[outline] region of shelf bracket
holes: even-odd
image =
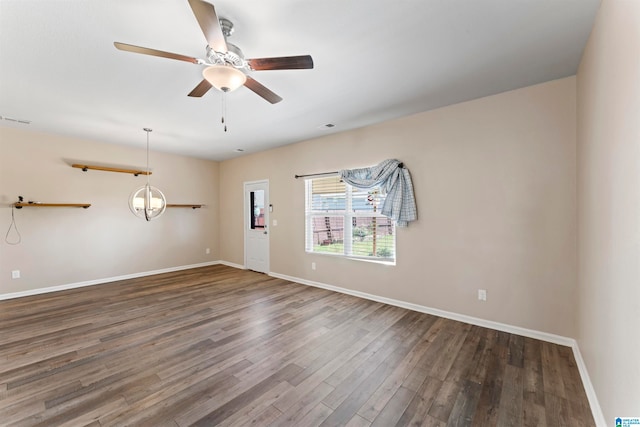
[[[167,204],[166,207],[169,208],[191,208],[194,210],[200,208],[204,207],[203,206],[202,204]]]

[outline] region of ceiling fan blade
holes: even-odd
[[[309,55],[303,55],[301,56],[280,57],[248,59],[247,61],[253,70],[274,70],[297,69],[312,69],[314,65],[312,57]]]
[[[251,77],[247,75],[246,81],[243,85],[272,104],[275,104],[283,100],[282,98]]]
[[[202,31],[204,34],[209,46],[215,51],[224,53],[228,50],[223,32],[220,25],[219,19],[212,4],[206,2],[201,0],[189,0],[189,3]]]
[[[198,64],[198,60],[195,58],[169,52],[148,48],[127,44],[118,42],[114,42],[115,47],[120,50],[160,57],[184,61],[196,64]]]
[[[188,95],[188,96],[193,97],[202,97],[208,90],[212,88],[212,85],[205,79],[203,79]]]

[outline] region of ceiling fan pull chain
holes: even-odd
[[[221,105],[222,113],[221,122],[224,126],[224,132],[227,132],[227,126],[225,122],[226,108],[226,94],[224,91],[222,94],[222,107]]]

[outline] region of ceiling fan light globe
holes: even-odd
[[[246,75],[241,71],[231,66],[225,65],[212,65],[203,70],[203,77],[215,88],[223,92],[231,92],[243,85],[246,81]]]

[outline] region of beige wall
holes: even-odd
[[[83,172],[69,166],[73,161],[144,168],[146,161],[145,148],[136,149],[4,127],[0,127],[0,219],[2,238],[0,245],[0,295],[200,263],[218,260],[218,163],[151,151],[150,164],[153,171],[150,182],[162,190],[170,203],[204,203],[208,207],[196,210],[177,208],[169,209],[158,219],[148,222],[135,217],[129,210],[127,201],[131,192],[145,183],[147,177],[96,171]],[[25,208],[13,211],[23,243],[14,246],[6,244],[4,238],[11,221],[11,205],[20,194],[27,200],[68,203],[86,202],[93,205],[89,208]],[[145,146],[145,133],[141,130],[131,138],[139,138],[141,147]],[[21,270],[22,279],[11,280],[11,270]],[[211,254],[205,255],[206,247],[211,248]]]
[[[640,3],[636,0],[604,0],[577,75],[578,117],[578,152],[579,284],[577,340],[607,422],[612,425],[615,416],[640,416]]]
[[[274,212],[270,216],[279,222],[271,231],[271,271],[277,273],[481,318],[571,337],[575,335],[576,249],[575,78],[571,77],[444,108],[357,130],[341,133],[223,162],[220,167],[221,258],[243,265],[242,190],[244,181],[269,179]],[[396,158],[404,162],[412,173],[420,220],[397,232],[397,266],[391,266],[304,253],[304,182],[293,178],[294,174],[312,173],[372,165],[386,158]],[[477,301],[478,288],[488,289],[488,302]],[[311,262],[317,263],[317,270],[311,270]]]

